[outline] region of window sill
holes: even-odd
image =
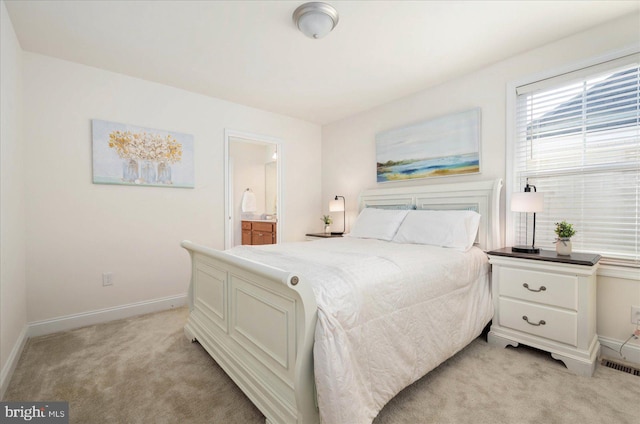
[[[630,264],[626,266],[618,263],[607,262],[607,259],[601,259],[599,267],[597,273],[598,276],[611,277],[632,280],[636,281],[640,281],[640,268],[636,265]]]

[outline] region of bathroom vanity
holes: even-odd
[[[277,239],[277,222],[274,220],[242,220],[242,245],[254,245],[275,244]]]

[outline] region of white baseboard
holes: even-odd
[[[624,358],[619,354],[621,347],[624,342],[599,336],[599,340],[601,345],[601,356],[609,358],[613,360],[622,360],[626,362],[640,365],[640,345],[627,343],[622,350],[622,354]]]
[[[125,305],[77,314],[46,320],[34,322],[28,324],[28,337],[35,337],[78,328],[107,322],[111,321],[175,308],[183,306],[187,304],[187,295],[184,294],[175,296],[134,303]]]
[[[28,339],[27,335],[28,331],[28,325],[25,325],[22,330],[5,364],[0,373],[0,399],[3,399],[7,388],[15,370],[25,345]]]

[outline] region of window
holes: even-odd
[[[572,238],[573,250],[597,252],[611,260],[619,260],[630,265],[640,266],[640,55],[636,54],[620,59],[516,88],[515,117],[515,134],[512,147],[512,191],[522,190],[527,180],[545,194],[545,211],[536,215],[536,246],[547,249],[554,249],[554,223],[565,220],[572,224],[578,233]],[[531,239],[527,214],[513,214],[512,232],[515,244],[527,244],[527,236]]]

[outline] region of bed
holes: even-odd
[[[258,247],[237,247],[223,252],[186,241],[181,244],[191,254],[192,272],[189,294],[190,311],[184,332],[190,340],[199,342],[266,417],[266,423],[318,423],[371,422],[386,403],[401,390],[453,355],[479,335],[493,314],[489,286],[489,266],[484,252],[500,245],[499,208],[501,180],[376,189],[363,191],[359,199],[360,214],[349,237]],[[419,232],[407,225],[413,218],[413,226],[435,216],[451,217],[478,215],[476,228],[467,248],[441,247],[410,240]],[[399,221],[398,228],[379,224],[381,218]],[[393,236],[370,237],[379,230]]]

